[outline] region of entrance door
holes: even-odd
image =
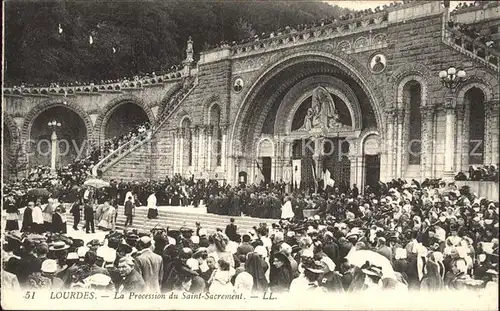
[[[380,155],[378,154],[376,155],[365,155],[365,185],[373,186],[377,184],[380,180]]]
[[[262,157],[262,164],[263,162],[262,169],[263,173],[265,182],[266,184],[270,182],[271,180],[271,172],[272,162],[271,157]]]

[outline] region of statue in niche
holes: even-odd
[[[330,93],[323,87],[318,87],[313,91],[312,98],[312,105],[309,109],[304,119],[304,123],[301,129],[309,131],[309,130],[319,128],[334,128],[338,125],[339,121],[339,116],[337,111],[335,105],[334,101]]]

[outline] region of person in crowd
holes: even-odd
[[[291,266],[290,260],[287,254],[283,252],[278,252],[273,259],[273,264],[276,269],[276,276],[270,280],[270,286],[272,292],[285,292],[289,290],[291,283],[293,279],[293,274]]]
[[[90,233],[90,229],[94,234],[95,232],[94,211],[94,207],[92,202],[88,199],[85,203],[84,208],[84,213],[85,227],[86,233]]]
[[[237,225],[235,225],[235,220],[234,218],[230,218],[230,224],[227,225],[225,231],[226,236],[232,241],[233,241],[236,239],[237,229]]]
[[[154,253],[151,248],[152,244],[151,238],[148,236],[143,236],[137,241],[136,245],[137,251],[135,259],[135,268],[141,275],[145,283],[145,290],[148,292],[160,292],[160,285],[163,279],[163,260],[161,256]]]
[[[128,196],[126,202],[125,201],[124,213],[126,217],[126,220],[124,225],[125,227],[130,226],[132,226],[133,216],[133,214],[135,209],[133,197],[132,195]]]
[[[52,232],[52,222],[54,210],[53,204],[54,206],[54,202],[52,198],[50,198],[49,197],[48,202],[43,211],[44,224],[44,228],[46,232]]]
[[[147,200],[148,213],[147,217],[149,218],[147,219],[157,219],[158,217],[158,211],[156,194],[154,192],[152,193],[151,193]]]
[[[33,225],[33,216],[34,202],[30,201],[24,211],[23,216],[21,232],[27,232],[31,233],[36,232]]]
[[[70,211],[73,217],[73,228],[75,231],[79,230],[78,227],[78,225],[80,221],[82,207],[82,203],[81,199],[77,199],[72,205]]]
[[[144,291],[146,284],[140,273],[135,270],[134,258],[127,256],[120,258],[118,265],[118,270],[121,277],[122,278],[118,284],[117,289],[117,293],[124,293],[135,292],[139,293]]]
[[[115,227],[115,211],[114,207],[109,204],[109,201],[105,201],[101,208],[99,215],[96,215],[98,228],[105,231],[109,231],[114,229]]]

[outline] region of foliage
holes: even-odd
[[[166,70],[184,59],[185,42],[190,35],[193,39],[195,51],[199,52],[202,47],[225,41],[241,40],[243,36],[270,32],[282,27],[308,23],[345,14],[346,10],[320,2],[266,1],[185,1],[181,0],[161,1],[120,1],[116,0],[102,1],[14,1],[6,1],[5,28],[5,80],[7,85],[24,83],[37,84],[48,84],[52,82],[81,82],[115,79],[156,71]],[[94,41],[90,45],[90,35]]]

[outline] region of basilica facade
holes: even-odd
[[[154,125],[149,135],[114,151],[113,156],[97,163],[96,168],[108,179],[155,179],[174,174],[229,182],[281,181],[297,185],[327,178],[338,185],[366,185],[397,178],[422,180],[426,178],[449,178],[473,165],[498,164],[499,50],[498,31],[500,27],[499,4],[491,3],[452,13],[438,1],[415,1],[351,20],[341,21],[319,27],[286,33],[248,43],[205,51],[195,54],[189,41],[183,69],[173,75],[138,84],[92,86],[85,92],[85,86],[70,95],[47,89],[45,95],[4,88],[6,140],[10,143],[4,151],[12,155],[17,146],[41,139],[33,129],[43,122],[37,119],[48,109],[67,109],[80,125],[80,132],[72,134],[95,145],[128,130],[122,123],[134,124],[148,120]],[[453,28],[450,21],[489,28],[494,35],[494,45],[487,46]],[[43,164],[44,159],[32,156],[27,162]],[[69,162],[80,155],[68,155]]]

